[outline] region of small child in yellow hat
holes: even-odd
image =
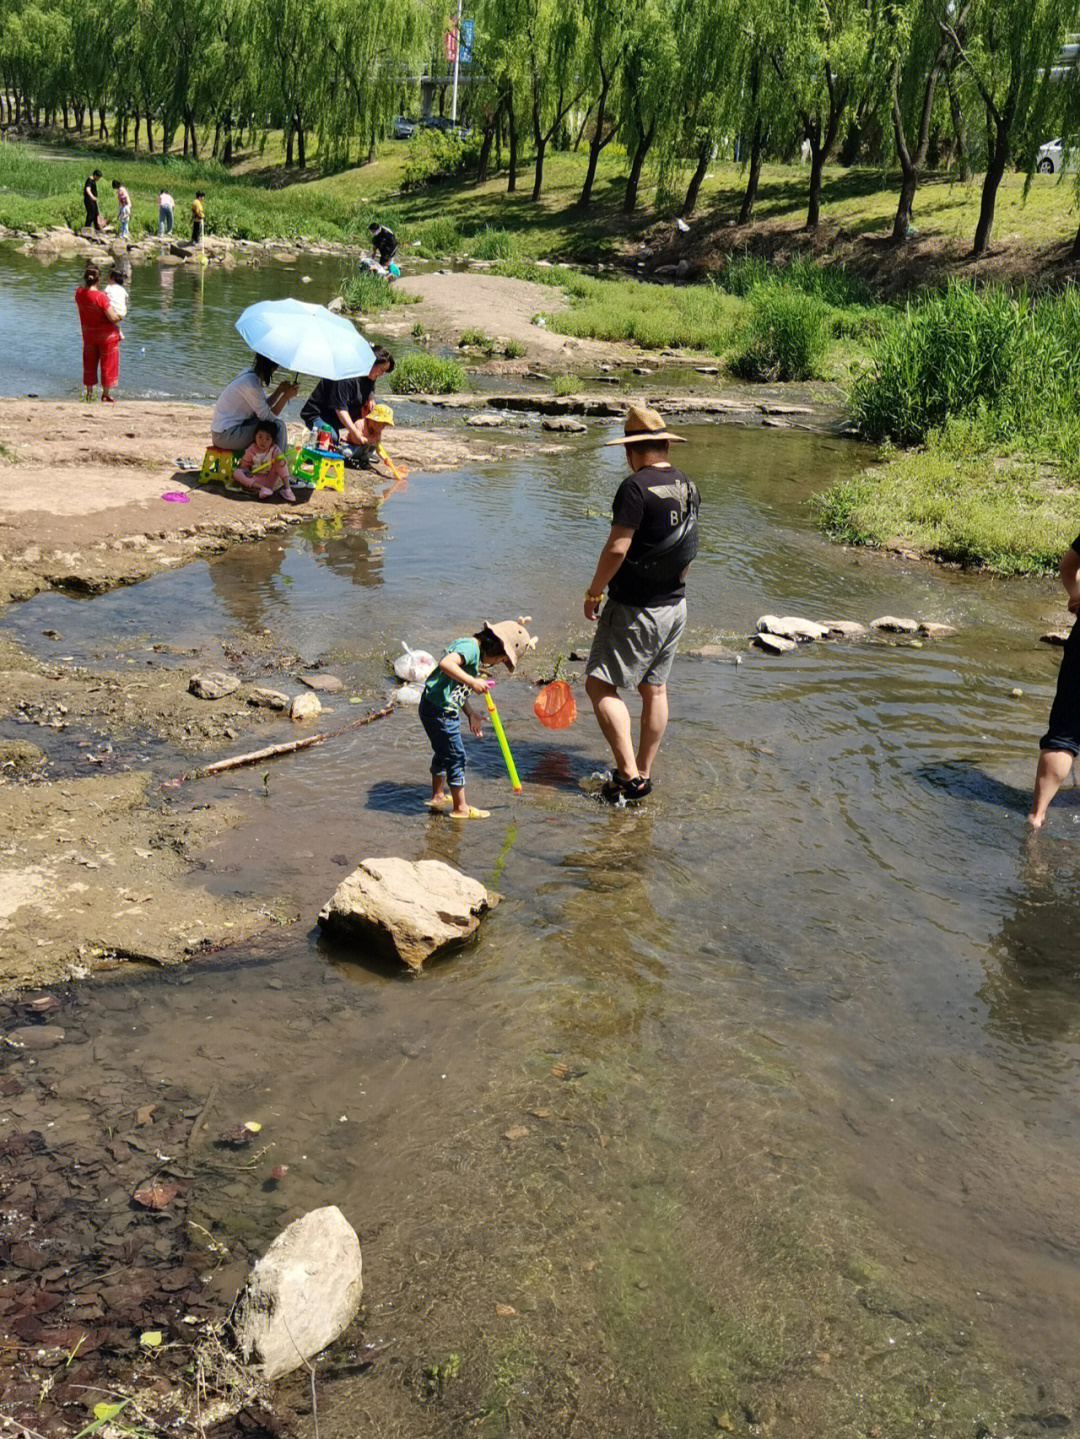
[[[359,428],[365,443],[354,451],[354,462],[363,468],[373,468],[375,459],[382,460],[394,481],[403,481],[408,473],[408,468],[395,466],[382,444],[382,437],[386,427],[394,427],[393,410],[386,404],[376,403],[369,408],[360,421]]]

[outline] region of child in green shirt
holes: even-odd
[[[474,636],[455,640],[426,682],[419,706],[420,718],[433,748],[431,797],[427,804],[433,809],[439,809],[446,801],[448,783],[452,802],[451,817],[459,819],[486,818],[490,812],[467,805],[464,791],[466,759],[460,731],[460,712],[471,692],[483,696],[490,682],[480,676],[480,667],[502,663],[512,672],[521,656],[534,647],[537,641],[524,629],[528,616],[517,621],[486,623]],[[475,738],[482,735],[481,721],[466,710],[470,728]]]

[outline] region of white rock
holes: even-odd
[[[276,710],[286,710],[289,706],[289,697],[284,693],[263,687],[256,687],[247,694],[247,703],[256,707],[264,707]]]
[[[189,683],[189,692],[199,698],[209,700],[220,699],[236,691],[240,686],[240,680],[236,677],[220,671],[210,671],[193,676]]]
[[[257,1364],[268,1381],[297,1369],[340,1336],[355,1317],[363,1293],[361,1248],[357,1234],[335,1205],[309,1212],[282,1231],[254,1267],[237,1301],[233,1330],[244,1361]]]
[[[1040,636],[1040,642],[1055,646],[1063,646],[1067,643],[1070,631],[1051,631]]]
[[[766,615],[759,618],[757,625],[758,631],[797,641],[809,641],[824,638],[828,632],[825,627],[812,621],[793,616],[781,617]]]
[[[957,633],[957,627],[944,623],[923,621],[918,624],[918,632],[927,638],[944,638]]]
[[[411,861],[391,857],[365,859],[340,885],[318,918],[322,927],[396,954],[409,968],[418,969],[431,954],[461,944],[475,933],[482,915],[498,902],[499,896],[446,863],[436,860]]]
[[[871,628],[880,631],[904,634],[915,634],[919,632],[919,625],[915,620],[887,615],[870,621]]]
[[[758,647],[776,654],[782,654],[797,649],[796,641],[768,632],[759,632],[752,637],[751,642]]]
[[[312,693],[296,695],[292,700],[289,707],[289,714],[291,719],[298,722],[317,717],[322,711],[322,706],[317,695]]]
[[[830,635],[851,639],[860,638],[867,634],[867,627],[863,624],[858,622],[845,620],[827,620],[819,622]]]

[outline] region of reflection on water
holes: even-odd
[[[493,813],[485,825],[456,825],[423,809],[429,751],[412,710],[279,764],[267,788],[244,771],[201,785],[184,803],[239,803],[246,823],[207,853],[202,883],[264,903],[270,893],[291,899],[304,919],[266,958],[140,986],[140,1039],[106,1049],[110,1069],[149,1084],[166,1068],[195,1093],[220,1082],[243,1113],[258,1111],[293,1171],[291,1191],[257,1213],[261,1241],[285,1212],[333,1198],[360,1227],[365,1249],[368,1336],[388,1344],[384,1369],[332,1387],[324,1434],[506,1433],[700,1435],[725,1415],[738,1432],[907,1435],[932,1410],[940,1434],[1025,1432],[1012,1414],[1047,1414],[1076,1377],[1078,1124],[1074,1086],[1080,1001],[1070,938],[1080,879],[1069,795],[1035,843],[1025,842],[1022,811],[1056,668],[1035,637],[1059,601],[1049,585],[1001,585],[826,548],[810,528],[803,500],[824,474],[842,474],[859,456],[812,437],[690,427],[684,467],[702,484],[703,549],[691,572],[689,645],[747,633],[763,611],[866,620],[887,612],[955,622],[961,633],[945,643],[813,644],[779,660],[748,653],[740,666],[681,658],[654,797],[639,813],[601,808],[581,785],[605,758],[589,714],[560,736],[537,727],[527,677],[499,682],[499,704],[526,790],[514,799],[491,738],[470,744],[470,794]],[[359,525],[317,526],[90,602],[40,595],[4,621],[27,644],[56,627],[75,656],[161,630],[165,615],[203,636],[268,626],[281,646],[332,663],[351,693],[382,694],[399,639],[433,650],[487,618],[529,611],[542,646],[534,671],[588,643],[577,607],[602,537],[620,460],[588,446],[476,472],[422,478]],[[376,854],[442,858],[484,879],[504,895],[476,945],[409,982],[317,940],[307,926],[349,863]],[[244,1185],[228,1204],[206,1197],[206,1222],[227,1234]],[[461,1358],[460,1382],[430,1378],[450,1354]]]

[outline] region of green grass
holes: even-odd
[[[961,455],[944,446],[905,454],[828,489],[813,500],[820,528],[829,538],[842,543],[875,547],[914,549],[930,557],[1007,574],[1056,571],[1061,555],[1080,529],[1080,492],[1062,484],[1060,476],[1031,460],[999,458],[987,453]]]
[[[814,295],[788,286],[782,277],[755,285],[749,296],[750,312],[737,335],[737,348],[728,360],[728,366],[737,377],[753,381],[804,381],[821,376],[824,357],[833,335],[828,308]]]
[[[567,396],[577,393],[581,385],[581,378],[576,375],[557,375],[552,382],[552,393],[556,396]]]
[[[396,394],[420,393],[425,394],[445,394],[459,392],[465,388],[466,378],[464,368],[455,361],[419,352],[407,353],[398,363],[388,377],[389,388]]]
[[[476,348],[482,350],[489,358],[494,352],[495,340],[476,327],[468,327],[460,335],[458,341],[458,348]]]
[[[342,283],[341,294],[347,309],[367,313],[374,313],[397,304],[417,303],[419,297],[411,296],[399,289],[382,276],[370,270],[357,270]]]

